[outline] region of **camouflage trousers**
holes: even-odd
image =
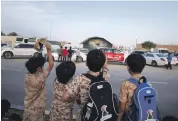
[[[50,118],[50,121],[72,121],[72,113],[71,109],[66,109],[58,108],[54,107],[56,108],[53,107],[50,111],[50,116],[49,114]]]
[[[43,107],[34,107],[32,108],[25,108],[24,110],[23,121],[45,121],[45,108]]]
[[[83,105],[79,105],[79,108],[76,114],[76,121],[81,121],[81,117]]]

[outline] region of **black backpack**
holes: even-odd
[[[103,77],[102,76],[96,77],[93,76],[89,74],[82,74],[91,80],[91,85],[89,91],[89,98],[85,105],[84,106],[82,110],[81,119],[81,121],[117,121],[118,115],[118,108],[119,110],[118,100],[117,96],[113,93],[111,84],[109,82],[105,81]]]

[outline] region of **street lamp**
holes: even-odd
[[[136,39],[136,46],[135,46],[137,50],[138,38],[137,36]]]
[[[52,27],[52,22],[50,22],[50,39],[51,41],[51,37]]]

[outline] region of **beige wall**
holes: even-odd
[[[173,52],[177,51],[178,53],[178,45],[164,45],[158,44],[157,43],[156,48],[167,48],[169,50],[167,51]],[[144,47],[143,49],[141,44],[137,44],[137,49],[140,50],[144,50]]]
[[[18,37],[14,36],[1,36],[1,43],[12,43],[12,45],[15,45],[16,39]]]

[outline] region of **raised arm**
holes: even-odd
[[[46,43],[45,46],[46,46],[47,54],[49,60],[49,64],[47,68],[47,69],[49,73],[52,69],[54,65],[53,58],[51,52],[51,45],[48,43]]]
[[[103,70],[103,74],[104,78],[106,81],[110,81],[110,76],[108,66],[108,61],[106,56],[105,55],[106,59],[105,64],[104,63]]]
[[[39,51],[40,50],[39,41],[37,40],[34,45],[35,50]]]

